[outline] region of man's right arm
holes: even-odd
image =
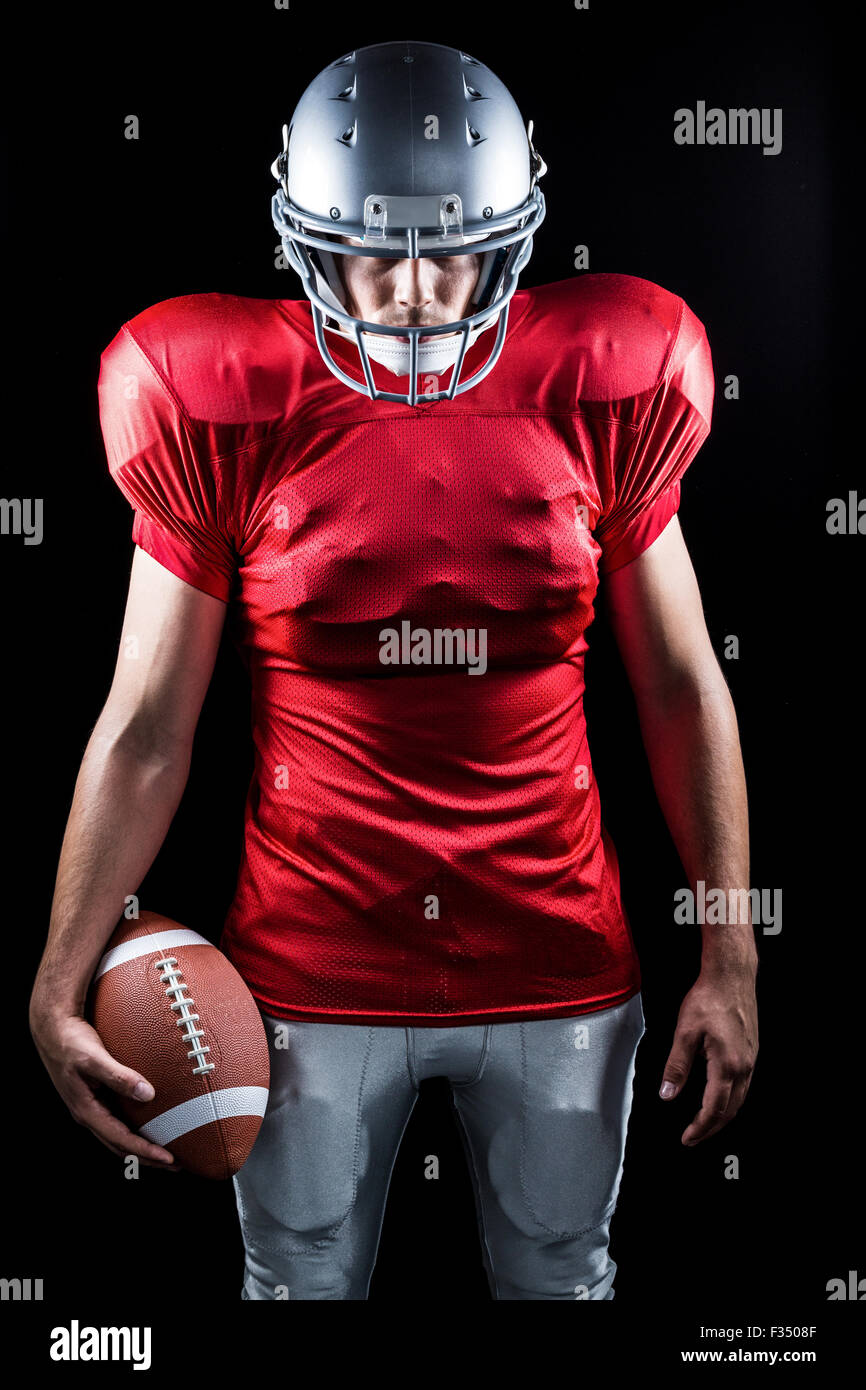
[[[30,1024],[36,1046],[59,1093],[75,1118],[118,1155],[135,1154],[144,1162],[170,1167],[170,1153],[134,1134],[94,1094],[99,1085],[129,1096],[148,1079],[113,1060],[83,1016],[87,990],[104,948],[123,913],[126,897],[135,893],[162,845],[186,785],[195,730],[216,657],[226,612],[225,603],[189,585],[136,546],[117,664],[110,693],[90,738],[80,767],[59,861],[48,939],[30,1000]]]

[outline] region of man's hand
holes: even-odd
[[[664,1070],[660,1096],[669,1101],[679,1094],[690,1073],[695,1056],[699,1047],[707,1063],[707,1078],[700,1110],[681,1137],[684,1145],[693,1146],[721,1129],[734,1118],[747,1094],[758,1050],[758,1024],[753,968],[713,975],[702,972],[681,1005],[671,1051]]]
[[[169,1151],[135,1134],[97,1098],[96,1091],[100,1084],[119,1094],[146,1101],[153,1098],[154,1088],[140,1074],[116,1061],[103,1046],[96,1031],[80,1016],[53,1015],[31,1007],[31,1031],[38,1051],[56,1088],[76,1122],[91,1130],[97,1139],[119,1157],[134,1155],[145,1165],[181,1172]]]

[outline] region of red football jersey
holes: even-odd
[[[291,1019],[429,1025],[556,1017],[612,1007],[640,989],[639,965],[621,900],[616,852],[603,825],[582,710],[584,656],[600,574],[627,563],[652,543],[679,507],[680,478],[710,430],[714,378],[705,329],[680,297],[637,277],[597,274],[516,292],[502,356],[483,382],[450,402],[374,402],[342,385],[325,367],[315,343],[309,303],[201,293],[160,302],[125,324],[103,354],[99,385],[101,422],[111,474],[134,508],[133,539],[171,572],[229,605],[229,628],[250,672],[256,761],[246,807],[244,853],[221,944],[266,1012]],[[360,380],[354,347],[329,332],[336,358]],[[463,378],[487,358],[489,333],[468,353]],[[397,378],[373,363],[377,384],[391,390]]]

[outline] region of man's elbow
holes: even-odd
[[[654,680],[635,690],[635,699],[641,714],[648,713],[672,720],[689,716],[709,715],[713,710],[722,715],[736,719],[733,700],[722,670],[715,656],[711,656],[700,661],[686,662],[659,672]]]
[[[152,711],[140,708],[130,711],[114,707],[108,702],[93,729],[86,754],[96,756],[111,756],[157,769],[185,774],[189,770],[192,748],[192,740],[187,733],[175,733],[169,724]]]

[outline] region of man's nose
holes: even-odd
[[[424,307],[432,302],[433,296],[432,279],[429,266],[425,266],[423,258],[411,259],[400,259],[396,272],[395,297],[400,304],[408,308],[417,308]]]

